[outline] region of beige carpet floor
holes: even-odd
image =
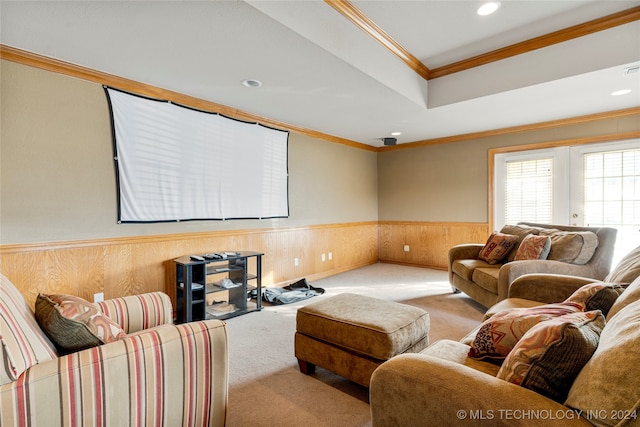
[[[446,272],[415,267],[379,263],[309,283],[326,290],[324,295],[289,305],[266,306],[263,310],[227,320],[229,340],[229,402],[228,423],[229,427],[260,426],[322,427],[358,427],[371,425],[367,389],[320,368],[313,375],[307,376],[299,372],[294,352],[295,315],[298,307],[344,292],[356,293],[417,306],[428,310],[431,319],[430,342],[445,338],[457,340],[461,338],[480,322],[485,309],[465,295],[452,293]]]

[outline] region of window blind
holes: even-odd
[[[630,150],[584,153],[584,185],[585,223],[592,226],[604,225],[622,228],[627,227],[634,229],[640,226],[640,149]]]
[[[515,161],[507,161],[505,171],[505,203],[504,207],[505,223],[512,224],[522,221],[552,223],[553,177],[553,158],[544,158],[535,160]]]
[[[151,222],[216,219],[239,219],[288,217],[288,132],[269,128],[256,123],[243,122],[212,113],[195,110],[164,101],[151,99],[105,87],[111,115],[118,196],[118,222]]]

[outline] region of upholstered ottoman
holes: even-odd
[[[419,352],[428,346],[430,318],[427,312],[419,308],[407,305],[355,294],[343,293],[299,308],[297,312],[295,340],[295,352],[301,373],[313,374],[317,365],[364,386],[368,387],[372,373],[380,364],[396,355],[403,353]]]

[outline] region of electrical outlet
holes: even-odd
[[[323,253],[321,256],[322,263],[323,262],[325,262],[326,258],[325,254]]]
[[[299,266],[299,260],[298,258],[294,258],[294,265],[295,267]]]
[[[94,303],[95,303],[99,302],[104,301],[104,293],[100,292],[101,293],[95,293],[93,299],[94,297]]]
[[[410,250],[410,246],[408,245],[404,245],[404,252],[409,252]]]
[[[328,259],[331,260],[332,260],[332,252],[329,252],[328,255]]]

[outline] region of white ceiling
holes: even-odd
[[[397,57],[323,1],[12,1],[0,0],[0,43],[10,46],[239,109],[273,120],[374,146],[382,146],[382,139],[399,130],[398,144],[616,110],[640,106],[640,73],[624,75],[624,67],[640,63],[640,20],[507,59],[427,81],[418,75]],[[640,1],[529,1],[505,0],[496,14],[482,18],[474,13],[481,1],[355,1],[351,2],[420,61],[431,69],[640,5]],[[264,85],[253,90],[241,85],[242,79],[259,79]],[[613,90],[631,88],[631,94],[616,97],[609,95]]]

